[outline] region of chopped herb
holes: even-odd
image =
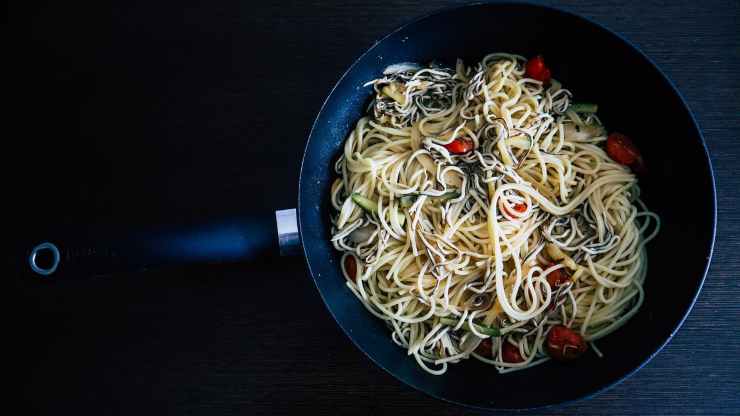
[[[358,193],[352,193],[351,196],[352,200],[356,203],[367,212],[377,214],[378,208],[377,202],[365,197]]]

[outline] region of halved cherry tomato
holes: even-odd
[[[492,358],[492,342],[490,338],[487,338],[482,340],[476,348],[475,351],[477,354],[488,358]]]
[[[357,266],[356,262],[355,257],[351,255],[346,255],[344,262],[344,267],[347,274],[347,278],[352,281],[356,278],[357,270]]]
[[[463,138],[457,138],[444,146],[450,153],[455,154],[463,154],[473,150],[474,144],[471,140]]]
[[[523,362],[524,360],[520,353],[519,348],[515,346],[508,342],[504,342],[502,348],[502,358],[504,362],[511,363],[516,363]]]
[[[577,358],[584,353],[587,349],[586,343],[580,334],[562,325],[558,325],[551,328],[546,337],[546,348],[551,358],[561,361],[569,361]]]
[[[550,286],[554,291],[557,287],[566,283],[570,280],[570,278],[564,268],[560,268],[549,273],[546,278]],[[550,264],[547,268],[554,266],[554,264]]]
[[[551,77],[551,73],[549,67],[548,69],[544,62],[544,58],[540,54],[530,59],[526,64],[526,76],[533,79],[540,81],[546,84],[550,81]]]
[[[640,152],[629,137],[620,133],[614,132],[608,135],[606,143],[606,149],[609,156],[618,163],[625,165],[631,165],[641,159]]]

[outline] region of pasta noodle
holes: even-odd
[[[334,170],[338,176],[331,189],[333,245],[343,253],[342,269],[349,289],[371,313],[388,324],[392,341],[412,354],[420,366],[432,374],[444,374],[448,365],[472,357],[494,366],[501,373],[532,367],[549,360],[544,340],[553,326],[562,325],[577,331],[590,345],[616,330],[635,314],[645,298],[642,286],[648,269],[645,245],[658,232],[659,218],[640,202],[636,176],[628,168],[612,160],[602,147],[607,135],[595,113],[574,111],[570,92],[554,80],[547,86],[526,76],[524,57],[507,54],[491,54],[470,68],[458,60],[455,70],[441,66],[396,65],[388,68],[382,77],[369,83],[376,94],[366,116],[360,119],[347,138]],[[507,362],[501,354],[506,342],[517,348],[522,361]],[[564,283],[550,283],[555,276],[565,276]]]

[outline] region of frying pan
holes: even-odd
[[[697,298],[710,262],[716,226],[716,200],[713,174],[707,150],[695,119],[675,87],[645,55],[622,37],[587,19],[559,10],[529,4],[485,3],[448,9],[405,24],[375,44],[348,69],[330,93],[316,119],[305,149],[299,181],[298,208],[276,212],[277,230],[272,218],[237,218],[193,227],[163,226],[141,231],[107,229],[91,232],[45,236],[25,250],[18,266],[35,280],[56,281],[171,264],[253,260],[279,247],[283,255],[302,253],[321,297],[343,331],[373,362],[403,382],[438,399],[482,409],[511,409],[534,408],[588,397],[623,380],[650,360],[675,335]],[[371,91],[362,84],[377,77],[387,65],[400,62],[452,62],[459,57],[471,63],[496,50],[529,56],[544,54],[554,76],[575,93],[579,101],[598,102],[602,120],[609,128],[629,134],[641,149],[648,169],[640,178],[643,200],[662,218],[662,230],[648,246],[649,265],[644,305],[628,324],[598,343],[605,357],[599,359],[592,351],[573,363],[552,362],[524,371],[499,376],[490,366],[471,360],[452,366],[443,377],[427,374],[401,349],[391,342],[386,325],[366,312],[346,288],[339,266],[339,255],[331,247],[329,190],[333,179],[333,166],[345,138],[366,107]]]

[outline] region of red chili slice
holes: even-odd
[[[471,140],[463,138],[457,138],[444,146],[450,153],[455,154],[463,154],[473,150],[475,144]]]
[[[519,213],[522,213],[526,211],[527,207],[527,205],[523,203],[518,203],[513,206],[513,210]],[[517,216],[507,207],[507,205],[502,203],[501,207],[508,215],[513,217]]]
[[[587,349],[586,343],[580,334],[562,325],[558,325],[551,328],[546,339],[546,348],[551,358],[561,361],[570,361],[575,359],[582,355]]]

